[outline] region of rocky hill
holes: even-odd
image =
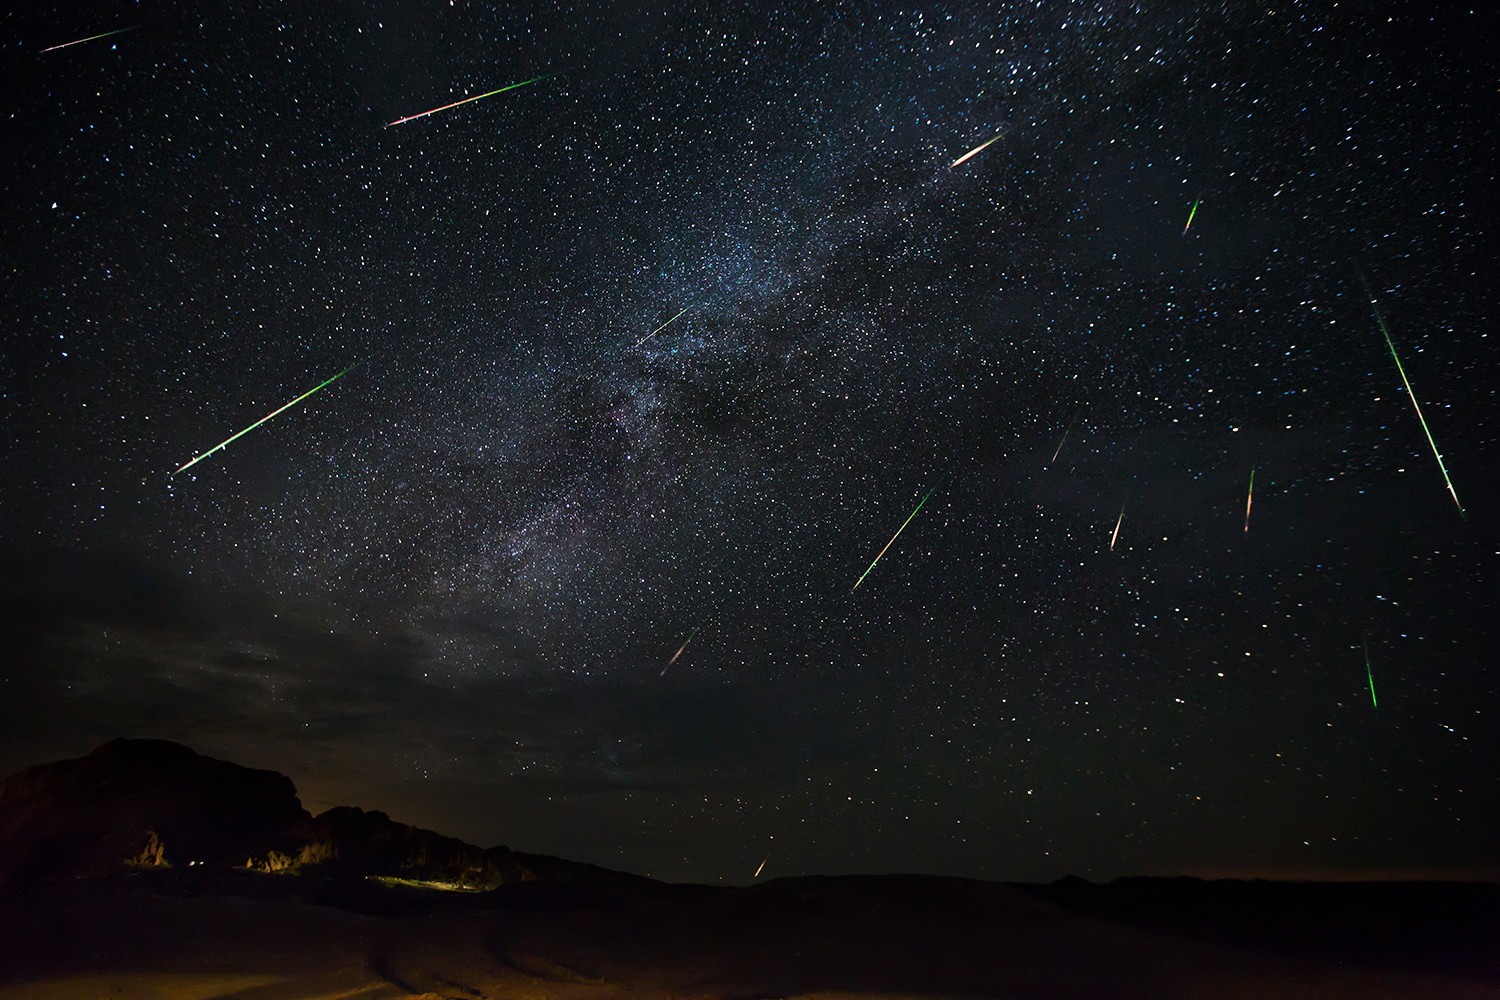
[[[556,858],[518,854],[504,847],[486,849],[395,821],[382,812],[339,806],[313,818],[302,806],[287,776],[202,756],[185,746],[168,741],[116,739],[80,759],[60,761],[23,770],[0,782],[0,887],[49,880],[102,877],[144,868],[248,869],[277,875],[311,872],[334,878],[387,878],[451,888],[482,889],[537,879],[574,883],[643,882],[647,880]]]
[[[189,748],[167,741],[116,739],[101,746],[86,757],[32,767],[9,777],[0,786],[0,885],[41,878],[100,876],[116,872],[131,864],[146,866],[204,864],[220,867],[244,863],[248,856],[268,850],[290,827],[309,818],[290,779],[275,772],[252,769],[198,755]]]

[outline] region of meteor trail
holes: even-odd
[[[753,878],[757,878],[765,866],[769,859],[769,856],[767,856],[762,863],[758,868]]]
[[[1393,342],[1374,297],[1362,274],[1358,276],[1370,302],[1373,312],[1397,367],[1443,477],[1446,485],[1461,517],[1465,516],[1464,509],[1459,501],[1441,455],[1436,447],[1435,443],[1396,351]]]
[[[851,589],[851,593],[856,590],[863,580],[880,560],[904,529],[915,517],[925,504],[932,494],[946,480],[946,474],[922,499],[916,507],[876,557]]]
[[[178,474],[210,455],[226,446],[285,410],[293,406],[340,377],[358,365],[352,365],[305,393],[301,395],[209,450],[199,455],[176,470],[172,474]]]
[[[1183,235],[1186,235],[1195,215],[1196,209],[1202,200],[1196,198],[1191,208],[1189,216],[1183,230]]]
[[[702,628],[699,626],[692,631],[687,638],[668,662],[661,672],[660,676],[664,676],[668,669],[682,654],[688,644],[696,633]]]
[[[1369,683],[1373,706],[1378,708],[1378,703],[1376,700],[1367,642],[1362,634],[1362,642],[1367,670],[1367,678]]]
[[[1125,508],[1122,504],[1122,509],[1116,523],[1111,539],[1110,550],[1113,552],[1125,511]]]
[[[950,169],[959,165],[983,151],[986,147],[999,139],[1004,133],[1002,132],[976,147],[954,161],[950,165]]]
[[[41,52],[48,52],[68,47],[86,42],[103,38],[134,30],[141,25],[136,25],[99,34],[42,49]]]
[[[486,93],[470,97],[422,112],[397,119],[387,123],[385,127],[389,127],[465,104],[540,81],[556,75],[562,71],[555,72],[536,77],[528,80],[508,85]]]
[[[1053,456],[1049,461],[1049,465],[1054,462],[1060,453],[1062,447],[1071,428],[1077,421],[1077,415],[1075,412],[1075,416],[1066,429]]]
[[[1253,499],[1253,487],[1254,471],[1253,467],[1250,472],[1249,489],[1247,492],[1247,501],[1244,532],[1248,532],[1250,516],[1251,506]]]
[[[691,308],[691,306],[685,307],[671,318],[656,328],[640,340],[633,346],[637,347],[640,346],[671,324]]]

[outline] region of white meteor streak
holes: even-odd
[[[136,25],[99,34],[42,49],[41,52],[49,52],[95,40],[108,37],[133,30],[141,26]]]

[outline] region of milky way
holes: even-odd
[[[3,668],[0,761],[11,769],[124,735],[162,737],[293,776],[309,806],[356,803],[456,835],[668,877],[739,881],[803,871],[920,870],[1008,879],[1157,872],[1326,875],[1496,871],[1495,580],[1495,212],[1493,14],[1420,17],[1405,5],[953,4],[909,8],[874,4],[730,5],[637,13],[379,5],[361,12],[189,6],[142,19],[112,4],[10,17],[3,69],[18,100],[3,155],[5,481],[0,486],[6,610],[18,655]],[[1455,512],[1358,281],[1367,275],[1468,513]],[[341,379],[173,478],[182,461],[354,363]],[[854,593],[849,586],[925,493],[928,502]],[[42,49],[135,20],[139,29],[50,52]]]

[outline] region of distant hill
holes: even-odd
[[[27,768],[0,782],[0,887],[36,881],[103,877],[140,869],[183,868],[248,869],[275,874],[317,873],[334,878],[381,878],[478,891],[509,883],[540,880],[587,885],[651,884],[651,880],[556,858],[512,852],[506,847],[484,849],[434,832],[395,822],[384,813],[343,806],[313,817],[303,807],[288,776],[210,758],[170,741],[115,739],[84,757]]]

